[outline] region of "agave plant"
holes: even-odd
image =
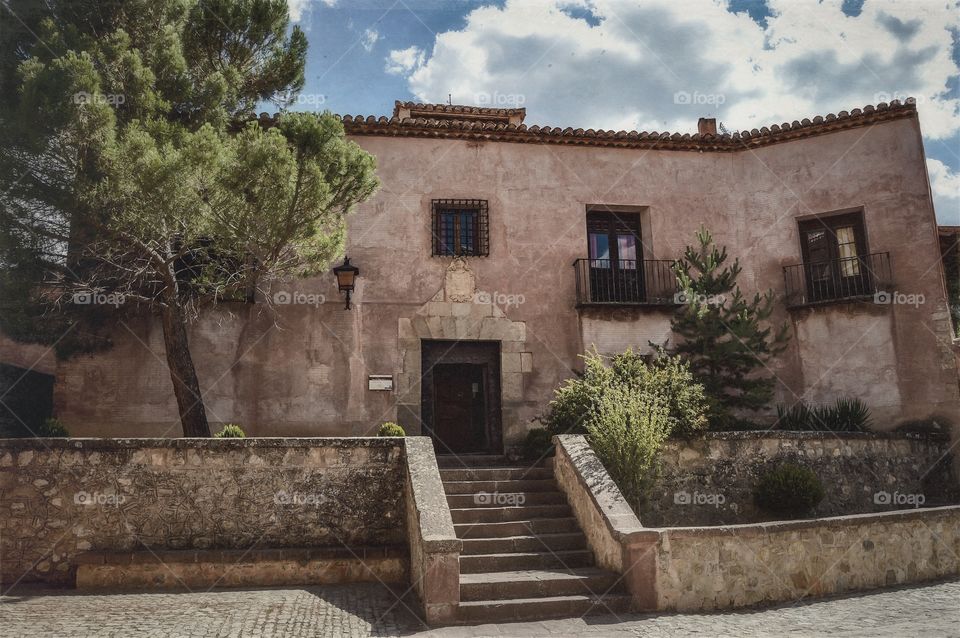
[[[782,405],[777,405],[777,411],[778,419],[774,429],[790,431],[806,431],[818,429],[816,419],[813,411],[805,402],[801,401],[788,408]]]
[[[777,406],[778,420],[776,426],[777,430],[799,431],[865,432],[869,430],[871,422],[869,410],[861,400],[840,397],[833,405],[816,406],[812,408],[803,401],[799,402],[788,408],[782,405]]]
[[[859,432],[864,432],[870,429],[871,420],[869,410],[865,404],[859,399],[853,398],[837,398],[835,405],[824,409],[820,417],[829,428],[834,431]]]

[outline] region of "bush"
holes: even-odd
[[[869,410],[863,402],[858,399],[838,398],[834,405],[810,407],[802,401],[792,406],[788,409],[781,405],[777,406],[778,420],[774,428],[780,430],[801,431],[864,432],[869,430],[871,421]]]
[[[402,427],[395,423],[391,422],[386,422],[379,427],[377,435],[379,437],[406,437],[405,432]]]
[[[220,432],[214,434],[214,438],[245,438],[245,434],[240,425],[234,424],[226,424]]]
[[[640,355],[628,350],[611,358],[609,366],[605,365],[603,358],[596,352],[584,354],[585,372],[578,377],[567,381],[557,389],[545,420],[548,430],[553,434],[571,433],[585,434],[587,418],[604,400],[609,393],[616,389],[645,393],[657,398],[668,410],[667,420],[672,433],[689,436],[707,425],[707,405],[702,386],[695,382],[688,365],[682,358],[663,355],[649,363]]]
[[[791,463],[784,463],[759,478],[755,493],[755,502],[761,509],[778,514],[801,515],[809,513],[824,497],[824,489],[819,479],[811,469]]]
[[[623,386],[615,386],[605,393],[595,408],[588,413],[585,424],[591,445],[600,460],[627,500],[637,511],[656,475],[658,451],[671,432],[670,409],[661,398],[645,392],[638,392]]]
[[[54,438],[69,437],[68,431],[65,425],[57,418],[47,418],[38,429],[36,433],[36,437],[49,438]]]
[[[553,449],[552,436],[550,432],[543,427],[531,429],[527,434],[522,447],[522,452],[524,459],[534,461],[539,460],[552,454]]]

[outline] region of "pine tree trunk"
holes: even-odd
[[[180,303],[175,278],[164,296],[166,301],[161,311],[166,358],[177,401],[184,437],[210,437],[211,435],[200,390],[198,378],[189,348],[185,316]]]

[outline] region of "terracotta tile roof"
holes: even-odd
[[[409,118],[418,119],[431,119],[439,121],[452,120],[477,121],[490,121],[508,124],[521,125],[526,115],[525,107],[512,109],[479,107],[460,105],[430,104],[396,101],[393,114],[393,118],[403,121]]]
[[[645,149],[727,152],[744,150],[893,120],[917,117],[915,100],[911,98],[902,103],[898,100],[832,114],[729,134],[716,134],[622,131],[564,128],[522,124],[526,109],[490,109],[475,107],[397,102],[392,118],[357,115],[340,115],[347,135],[449,139]],[[258,118],[262,125],[271,125],[276,117],[263,113]],[[521,123],[507,122],[516,117],[521,117]],[[410,117],[400,117],[408,108]]]

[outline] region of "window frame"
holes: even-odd
[[[489,209],[487,200],[475,199],[432,199],[431,204],[431,255],[437,257],[489,257]],[[463,230],[461,225],[464,214],[471,214],[474,221],[471,245],[468,251],[463,250],[462,236]],[[454,213],[453,250],[447,248],[444,232],[445,228],[444,222],[445,216]]]

